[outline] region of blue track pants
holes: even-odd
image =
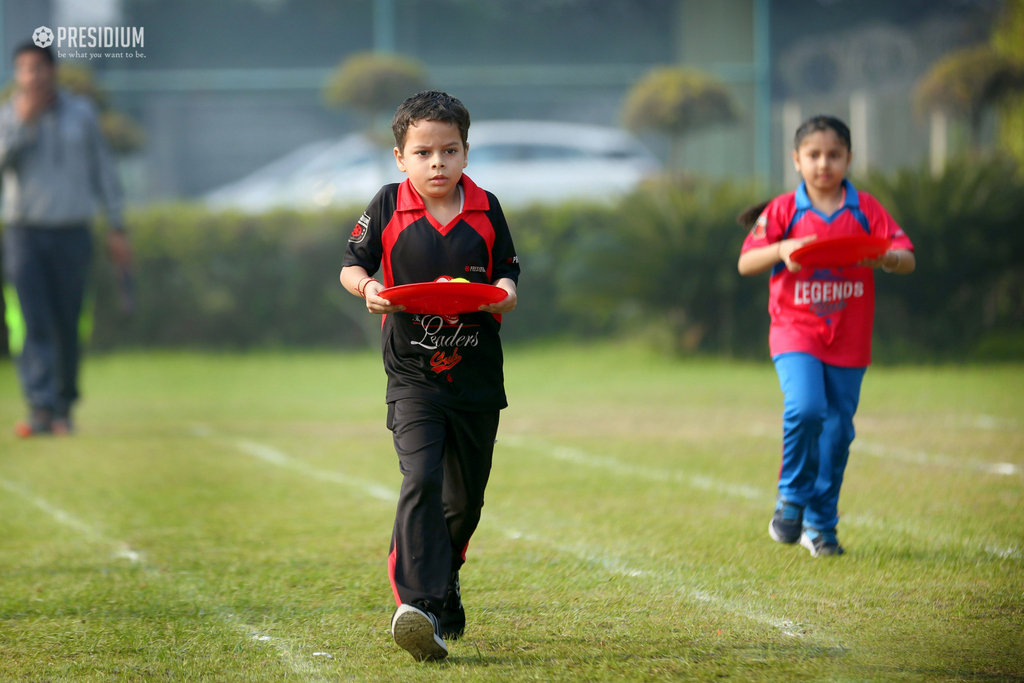
[[[866,368],[846,368],[829,365],[806,353],[792,352],[777,355],[773,357],[784,398],[783,430],[783,456],[778,485],[780,499],[804,506],[804,525],[821,530],[833,530],[838,522],[838,499],[851,444],[855,435],[853,418],[858,405],[861,385]]]

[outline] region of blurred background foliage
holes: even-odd
[[[1024,73],[1024,0],[1008,0],[999,19],[994,25],[990,41],[994,51],[1013,62],[1017,67],[1019,73]],[[999,108],[1000,144],[1019,161],[1019,169],[1024,170],[1024,90],[1019,89],[1014,93],[1010,93],[1001,101]]]
[[[427,88],[428,80],[425,66],[417,60],[399,55],[383,55],[365,51],[348,57],[332,70],[324,85],[323,100],[329,107],[341,109],[349,108],[362,118],[366,135],[385,147],[392,140],[390,126],[392,116],[398,106],[408,97]]]
[[[633,86],[626,95],[622,116],[623,126],[634,132],[656,132],[667,136],[670,144],[669,165],[677,172],[681,172],[682,139],[688,134],[711,126],[729,124],[738,120],[738,106],[728,86],[706,71],[685,67],[664,67],[653,70]]]
[[[665,180],[652,183],[613,207],[573,204],[525,209],[508,214],[523,268],[519,308],[506,318],[503,335],[510,342],[556,338],[631,337],[673,354],[709,353],[755,358],[767,357],[767,275],[742,279],[735,267],[745,232],[734,220],[743,208],[764,198],[749,188],[725,182]],[[215,348],[378,345],[379,319],[366,313],[361,301],[345,293],[337,281],[347,237],[361,209],[324,213],[275,212],[260,216],[210,212],[190,205],[165,205],[137,211],[130,217],[137,254],[136,314],[127,319],[117,306],[117,282],[108,264],[98,262],[93,348],[100,349],[177,346]],[[1006,158],[979,160],[972,157],[953,164],[939,178],[924,169],[854,179],[861,188],[876,195],[915,241],[919,270],[905,278],[878,273],[875,355],[879,361],[1003,360],[1024,358],[1024,230],[1024,184],[1014,162]]]

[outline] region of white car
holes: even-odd
[[[319,141],[302,147],[243,178],[208,192],[201,200],[212,209],[235,209],[251,213],[258,213],[277,208],[316,209],[333,205],[352,206],[366,205],[383,184],[401,181],[403,176],[396,166],[390,149],[386,150],[374,145],[364,135],[352,134],[338,140]]]
[[[660,171],[660,163],[636,138],[617,128],[578,124],[521,120],[517,121],[488,121],[471,124],[467,173],[478,185],[494,193],[504,207],[575,200],[608,202],[633,190],[644,178]],[[354,134],[332,144],[313,143],[240,180],[206,194],[206,204],[215,208],[235,208],[254,213],[277,207],[312,209],[330,206],[364,206],[384,183],[399,182],[405,177],[397,168],[391,150],[373,146],[365,136]]]
[[[472,124],[470,129],[467,174],[480,186],[494,193],[503,206],[520,206],[535,203],[556,203],[568,200],[611,201],[635,189],[643,179],[660,171],[661,165],[639,140],[621,129],[591,125],[533,121],[487,121]]]

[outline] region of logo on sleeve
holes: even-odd
[[[354,227],[348,241],[351,243],[359,243],[364,239],[369,230],[370,218],[365,212]]]
[[[767,217],[766,213],[762,213],[758,218],[751,230],[751,236],[755,239],[759,240],[766,238],[767,226]]]

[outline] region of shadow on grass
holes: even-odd
[[[682,646],[672,653],[646,656],[642,654],[626,652],[604,651],[588,653],[583,651],[563,656],[532,655],[526,652],[521,655],[488,654],[473,643],[476,655],[451,655],[437,664],[442,667],[451,666],[484,667],[492,666],[553,667],[584,664],[634,664],[642,662],[654,663],[668,661],[684,662],[691,665],[718,661],[757,662],[766,664],[786,662],[818,660],[838,661],[847,654],[848,648],[839,646],[802,645],[798,643],[786,645],[760,643],[745,645],[724,645],[707,648]]]

